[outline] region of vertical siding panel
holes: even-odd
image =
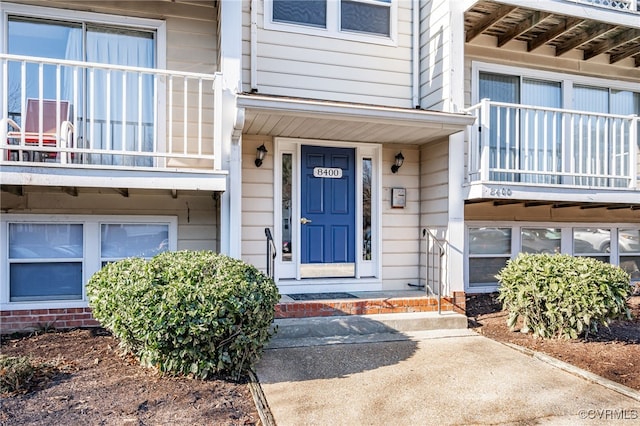
[[[388,144],[383,146],[382,159],[382,270],[383,290],[404,290],[408,289],[407,283],[417,284],[419,279],[420,235],[420,152],[417,146]],[[406,188],[406,208],[400,209],[391,207],[391,190],[395,187]],[[401,152],[405,158],[403,165],[395,175],[390,171],[397,152]]]
[[[398,24],[397,46],[376,44],[374,36],[371,43],[273,30],[264,28],[264,1],[255,1],[258,8],[257,30],[258,44],[257,58],[258,84],[260,93],[278,95],[404,107],[411,107],[411,12],[412,2],[398,1]],[[243,10],[243,79],[244,91],[250,91],[250,2],[246,1]]]
[[[426,109],[451,111],[450,89],[451,81],[450,71],[451,65],[451,46],[450,9],[447,0],[431,0],[421,3],[420,24],[420,48],[421,52],[420,73],[420,92],[421,106]]]
[[[266,271],[266,240],[264,228],[269,226],[274,232],[274,214],[273,210],[274,202],[274,147],[272,138],[268,136],[255,136],[243,135],[242,148],[242,243],[241,256],[244,261],[252,264],[263,271]],[[268,152],[261,167],[256,167],[254,163],[257,147],[264,143]]]

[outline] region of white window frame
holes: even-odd
[[[560,82],[562,86],[562,109],[573,109],[573,84],[584,85],[608,89],[631,91],[640,93],[640,83],[637,83],[571,74],[565,73],[546,71],[528,68],[504,65],[477,61],[472,61],[472,105],[479,103],[479,76],[480,72],[494,73],[515,76],[515,77],[556,82]]]
[[[511,254],[510,259],[515,259],[520,252],[521,242],[521,228],[556,228],[561,230],[561,242],[560,253],[574,255],[573,248],[573,229],[578,228],[598,228],[610,230],[610,253],[579,254],[578,256],[609,256],[611,265],[619,265],[620,261],[618,230],[623,229],[638,229],[640,224],[636,223],[562,222],[524,222],[500,221],[496,222],[478,221],[466,221],[465,225],[464,264],[464,284],[466,293],[482,293],[493,292],[498,289],[498,282],[491,284],[471,286],[469,280],[469,229],[486,227],[497,228],[511,228]],[[479,255],[476,257],[492,257],[492,255]],[[498,254],[493,257],[500,257]]]
[[[0,5],[0,33],[4,42],[0,48],[3,53],[6,53],[8,48],[8,15],[18,15],[27,17],[57,20],[63,22],[85,22],[120,27],[127,27],[155,32],[156,68],[161,69],[166,69],[166,42],[167,38],[166,29],[166,22],[161,20],[100,13],[69,10],[47,7],[26,5],[2,2]]]
[[[3,214],[0,223],[0,261],[2,265],[0,272],[0,310],[21,310],[51,308],[68,308],[87,307],[86,284],[92,275],[101,268],[101,255],[100,250],[101,224],[147,224],[168,225],[169,237],[168,251],[177,251],[177,233],[178,220],[176,216],[161,216],[103,215],[54,215],[32,214]],[[82,262],[83,278],[82,300],[66,300],[62,301],[52,300],[16,302],[10,302],[9,259],[9,241],[8,234],[9,223],[65,224],[81,224],[83,228],[83,257]]]
[[[162,20],[126,16],[55,8],[0,2],[0,38],[3,42],[0,46],[0,53],[6,53],[8,49],[8,23],[9,15],[15,15],[34,18],[57,20],[63,22],[86,23],[99,24],[109,26],[130,28],[134,30],[145,30],[155,32],[155,69],[165,70],[167,63],[167,35],[166,22]],[[167,122],[166,115],[166,94],[164,79],[160,79],[157,102],[161,107],[157,108],[157,128],[158,135],[165,135]],[[157,149],[165,150],[165,136],[160,136]],[[0,115],[1,117],[3,105],[0,101]],[[2,72],[0,68],[0,81],[2,81]]]
[[[319,28],[314,26],[302,24],[281,22],[273,20],[273,0],[264,0],[264,17],[263,21],[264,29],[318,36],[369,43],[391,46],[397,46],[398,18],[398,0],[392,0],[389,6],[390,10],[390,32],[389,36],[340,29],[340,10],[341,0],[327,0],[326,28]],[[350,0],[352,1],[376,5],[384,5],[375,1],[367,0]]]
[[[363,143],[284,138],[274,138],[275,153],[274,158],[274,238],[277,249],[275,281],[279,284],[286,284],[281,280],[286,280],[287,289],[293,292],[306,292],[315,284],[328,284],[329,288],[336,283],[341,283],[340,291],[376,291],[382,289],[382,230],[381,226],[382,198],[381,190],[382,168],[382,150],[380,145]],[[317,279],[307,278],[303,280],[300,275],[300,254],[301,240],[299,231],[300,215],[300,153],[302,145],[307,145],[348,148],[355,148],[356,176],[356,229],[355,278],[321,278]],[[282,222],[282,157],[284,153],[292,155],[292,210],[291,239],[293,252],[292,261],[283,262],[281,250],[282,234],[281,228]],[[362,162],[365,157],[372,160],[372,210],[371,214],[372,244],[372,260],[362,260],[362,241],[363,237],[362,220],[362,180]]]

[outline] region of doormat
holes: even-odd
[[[329,293],[317,293],[295,294],[290,294],[286,295],[297,301],[310,301],[317,300],[340,299],[357,299],[357,296],[349,293],[339,292],[331,292]]]

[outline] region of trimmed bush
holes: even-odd
[[[522,332],[532,331],[535,336],[546,338],[556,337],[573,338],[597,331],[599,325],[607,326],[611,320],[632,317],[626,301],[630,295],[630,276],[619,267],[601,262],[592,258],[565,255],[535,254],[520,254],[516,259],[509,261],[496,277],[500,280],[499,300],[509,312],[507,323],[510,328],[514,328],[519,318],[523,320]]]
[[[132,258],[107,264],[90,279],[87,289],[94,317],[120,340],[121,347],[136,356],[143,365],[157,367],[162,373],[185,374],[203,378],[216,374],[225,374],[238,377],[252,367],[259,358],[263,347],[271,335],[270,330],[279,296],[277,288],[272,280],[252,266],[241,261],[208,251],[164,252],[148,261]]]

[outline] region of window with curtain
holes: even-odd
[[[468,268],[470,286],[481,286],[489,284],[493,284],[497,282],[495,276],[500,270],[506,266],[506,262],[511,258],[511,248],[512,228],[482,227],[480,228],[469,228],[468,240],[469,246]]]
[[[9,233],[9,289],[10,301],[15,302],[50,300],[79,300],[83,298],[83,224],[76,224],[10,223],[8,227]]]
[[[18,112],[22,98],[38,98],[41,90],[45,99],[59,99],[70,103],[76,118],[76,139],[82,148],[111,149],[121,149],[125,143],[125,148],[151,152],[154,123],[153,106],[145,99],[153,99],[153,81],[151,75],[138,76],[120,71],[82,69],[74,75],[74,67],[62,66],[59,78],[55,66],[45,66],[42,80],[40,80],[37,64],[27,66],[26,85],[22,88],[20,67],[19,63],[12,63],[9,72],[10,101],[9,109]],[[155,32],[127,28],[93,24],[89,22],[63,22],[16,16],[8,16],[8,53],[29,56],[151,68],[155,67]],[[150,159],[142,157],[135,159],[118,156],[93,155],[84,160],[93,163],[151,165]]]
[[[7,248],[7,264],[0,269],[9,289],[3,302],[57,302],[85,300],[84,293],[85,281],[100,267],[107,263],[129,257],[151,258],[157,254],[177,248],[176,234],[177,220],[169,217],[151,216],[128,218],[117,216],[42,216],[42,221],[22,218],[8,218],[4,215],[0,225],[7,230],[1,243]]]
[[[489,175],[491,180],[545,183],[554,183],[557,179],[552,173],[560,169],[560,148],[559,144],[561,131],[559,114],[547,113],[533,109],[518,111],[515,107],[491,106],[490,168],[512,169],[520,171],[519,173],[493,172]],[[511,75],[481,72],[479,83],[479,99],[489,98],[491,101],[540,107],[560,108],[562,104],[562,88],[560,82],[540,80]],[[546,174],[527,173],[527,171],[546,172]]]
[[[630,129],[625,125],[624,119],[613,117],[597,117],[586,115],[574,124],[574,132],[582,136],[574,141],[575,149],[579,143],[588,143],[587,150],[594,153],[589,157],[576,158],[577,168],[581,170],[591,170],[597,168],[596,158],[607,160],[606,169],[617,170],[625,174],[629,172],[628,168],[630,148],[627,143],[621,147],[615,147],[613,142],[622,135],[624,141],[628,142]],[[574,96],[574,109],[591,113],[600,113],[626,116],[640,113],[640,93],[630,91],[575,84],[573,88]],[[603,179],[585,178],[581,178],[581,184],[602,184]],[[626,186],[624,179],[617,182],[611,182],[612,186]]]

